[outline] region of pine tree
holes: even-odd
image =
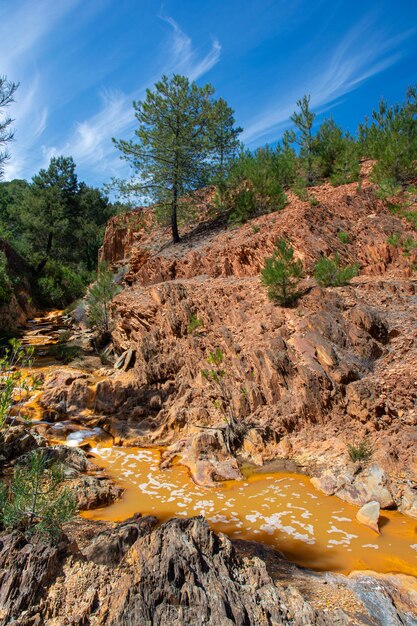
[[[62,524],[70,520],[75,514],[77,509],[75,499],[68,488],[63,487],[64,475],[63,467],[56,463],[51,462],[46,452],[41,450],[34,450],[27,455],[25,464],[18,465],[14,471],[9,488],[4,485],[0,485],[0,524],[7,529],[19,529],[23,531],[29,536],[36,534],[56,538],[61,532]]]
[[[303,271],[301,260],[294,261],[294,249],[283,239],[278,241],[272,256],[265,260],[264,267],[261,271],[261,279],[263,284],[268,287],[268,294],[270,298],[285,307],[289,306],[299,297],[299,293],[297,289],[299,280],[302,277]]]
[[[294,112],[290,119],[295,125],[297,129],[297,134],[293,131],[287,131],[285,138],[287,143],[297,143],[300,147],[300,158],[305,163],[307,184],[311,186],[314,182],[313,159],[313,144],[314,138],[312,133],[312,129],[316,114],[310,111],[310,96],[304,95],[302,99],[298,100],[297,104],[299,111]]]
[[[236,156],[240,144],[237,136],[242,132],[242,128],[235,126],[234,112],[224,99],[220,98],[213,103],[210,118],[209,129],[209,140],[212,146],[212,166],[214,170],[214,179],[220,181],[224,181],[230,164]]]
[[[10,104],[14,102],[14,96],[19,84],[11,82],[4,76],[0,76],[0,147],[6,146],[13,138],[14,134],[11,128],[12,120],[5,111]],[[0,179],[2,178],[4,162],[8,160],[9,155],[6,149],[0,152]]]
[[[135,176],[130,182],[118,181],[119,188],[127,194],[132,193],[148,198],[159,206],[159,214],[170,218],[173,242],[179,242],[178,217],[180,206],[180,198],[207,184],[212,172],[212,161],[216,162],[215,168],[224,168],[235,148],[235,142],[239,129],[233,130],[233,112],[224,101],[218,105],[213,99],[214,88],[208,84],[201,88],[184,76],[174,75],[171,79],[164,75],[152,90],[147,90],[145,99],[133,103],[136,118],[140,125],[135,132],[136,138],[130,141],[113,140],[125,160],[131,164]]]

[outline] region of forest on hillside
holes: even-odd
[[[64,307],[84,294],[87,286],[94,281],[105,224],[110,217],[128,207],[149,204],[153,206],[158,221],[171,227],[173,243],[179,242],[181,225],[196,218],[195,192],[209,185],[215,189],[209,213],[211,218],[223,219],[226,225],[241,224],[261,214],[279,210],[286,206],[288,190],[314,205],[314,186],[328,180],[333,186],[359,181],[360,162],[366,158],[374,161],[371,177],[382,198],[393,198],[399,191],[417,194],[417,87],[409,87],[402,102],[390,105],[383,99],[352,135],[339,126],[331,116],[318,125],[309,95],[300,99],[291,118],[291,126],[276,143],[253,150],[248,149],[238,140],[242,130],[236,123],[233,109],[221,98],[216,98],[214,89],[209,83],[201,87],[184,76],[175,75],[170,78],[164,76],[147,92],[143,101],[134,102],[133,110],[138,125],[132,140],[112,139],[121,156],[130,164],[132,176],[127,180],[113,180],[103,189],[91,187],[78,179],[75,162],[71,156],[56,156],[29,181],[15,180],[0,183],[0,241],[7,242],[24,260],[37,304],[43,308]],[[0,145],[6,149],[0,156],[0,168],[10,156],[6,150],[12,148],[13,120],[6,114],[20,86],[3,77],[0,81]],[[7,305],[20,278],[11,272],[5,253],[0,251],[0,297],[2,305]],[[417,213],[392,202],[392,210],[399,212],[417,229]],[[119,201],[109,200],[109,192]]]

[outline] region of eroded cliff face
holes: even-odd
[[[117,351],[133,350],[132,368],[126,372],[107,371],[97,383],[83,373],[59,385],[55,377],[47,381],[42,403],[49,411],[77,413],[88,407],[90,424],[104,425],[119,445],[167,445],[165,464],[178,455],[199,483],[209,485],[218,480],[241,476],[236,456],[261,464],[278,457],[292,458],[314,476],[316,486],[359,505],[369,500],[369,494],[385,508],[397,507],[417,517],[416,403],[417,339],[417,282],[415,275],[416,252],[404,255],[401,247],[388,244],[389,235],[400,233],[403,238],[414,236],[409,223],[389,212],[385,203],[378,199],[364,172],[360,189],[354,184],[334,188],[326,184],[314,189],[316,207],[291,196],[285,210],[260,217],[239,228],[196,226],[177,246],[169,245],[168,232],[148,228],[150,217],[146,211],[111,220],[101,254],[111,263],[127,266],[126,287],[114,300],[114,341]],[[293,309],[285,309],[270,303],[258,275],[277,238],[287,237],[305,267],[304,294]],[[222,418],[216,406],[216,392],[201,374],[210,352],[220,347],[224,355],[225,379],[239,418],[248,428],[240,449],[231,455],[224,442]],[[343,263],[360,262],[362,272],[349,286],[322,290],[309,277],[319,255],[339,253]],[[350,461],[346,444],[359,442],[366,437],[374,449],[370,468]],[[349,243],[343,244],[338,237],[339,232],[349,233]],[[193,316],[202,322],[196,329],[189,327]]]

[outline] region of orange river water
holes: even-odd
[[[126,519],[137,512],[154,515],[161,521],[174,517],[205,516],[212,528],[234,538],[264,542],[283,552],[285,556],[299,564],[318,570],[347,571],[368,569],[380,572],[400,572],[417,576],[417,520],[393,511],[383,511],[380,520],[380,535],[358,523],[355,518],[358,508],[332,496],[326,496],[314,488],[306,476],[293,473],[254,473],[243,480],[221,483],[218,488],[203,488],[195,484],[184,467],[177,465],[164,471],[159,468],[160,450],[153,449],[108,447],[110,443],[103,441],[103,434],[73,424],[73,432],[61,441],[73,446],[89,442],[97,465],[105,468],[111,477],[126,490],[122,499],[106,507],[82,513],[85,518],[118,521]],[[49,317],[34,320],[23,339],[24,343],[35,346],[37,353],[35,369],[50,371],[59,364],[48,358],[47,346],[57,341],[55,334],[38,333],[37,328],[60,316],[60,312],[52,312]],[[35,397],[30,401],[37,418],[42,418]],[[56,440],[59,441],[59,423]]]
[[[117,521],[126,519],[136,512],[155,515],[162,521],[174,517],[205,516],[212,528],[234,538],[264,542],[283,552],[285,556],[299,564],[313,569],[346,572],[361,569],[369,569],[380,572],[399,572],[417,575],[417,521],[394,511],[382,511],[380,535],[358,523],[355,518],[358,508],[331,496],[326,496],[314,488],[307,476],[291,473],[263,473],[253,474],[242,481],[223,482],[218,488],[203,488],[195,484],[184,467],[177,465],[167,470],[159,470],[160,451],[154,449],[103,447],[95,447],[93,451],[97,464],[103,467],[126,491],[122,499],[104,508],[85,512],[82,516],[92,519]]]

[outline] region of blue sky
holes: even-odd
[[[401,100],[408,85],[417,83],[417,0],[411,0],[180,0],[38,0],[0,0],[0,74],[20,84],[11,113],[15,121],[15,141],[11,147],[12,158],[6,167],[5,179],[30,178],[55,155],[74,156],[80,179],[99,187],[113,176],[128,176],[128,169],[112,145],[111,138],[131,138],[135,127],[132,104],[164,73],[180,72],[202,84],[210,82],[235,110],[237,122],[245,129],[241,139],[251,148],[276,141],[287,127],[297,99],[310,92],[313,109],[318,112],[318,121],[332,113],[336,121],[352,131],[383,95],[390,101]]]

